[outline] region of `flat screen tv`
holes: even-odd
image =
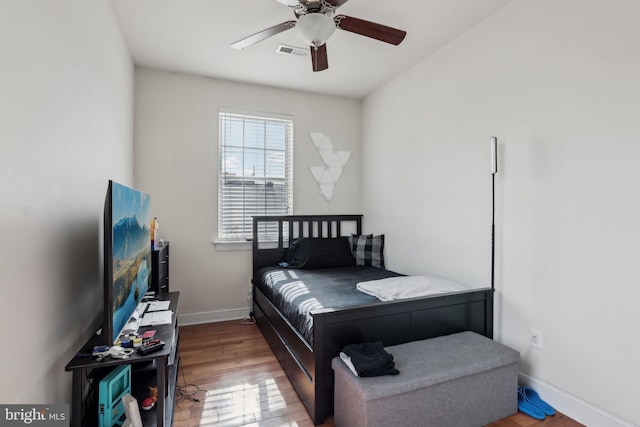
[[[101,336],[103,343],[110,345],[114,344],[148,289],[151,275],[150,210],[150,196],[141,192],[110,180],[105,201],[104,216],[104,317]]]

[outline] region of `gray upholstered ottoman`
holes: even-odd
[[[392,355],[400,374],[396,376],[368,377],[361,378],[354,375],[339,357],[331,360],[335,376],[334,422],[337,427],[368,426],[393,427],[419,426],[424,427],[449,427],[482,426],[513,414],[517,412],[517,372],[520,353],[474,332],[461,333],[398,345],[384,348]]]

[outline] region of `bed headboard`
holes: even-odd
[[[253,274],[262,267],[275,265],[283,260],[291,242],[297,238],[302,237],[328,238],[332,237],[349,236],[353,233],[358,235],[362,234],[362,215],[287,215],[283,216],[253,216]]]

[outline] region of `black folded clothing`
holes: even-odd
[[[382,342],[365,342],[367,343],[352,344],[348,345],[343,348],[342,352],[349,356],[354,367],[360,377],[367,377],[389,375],[396,375],[400,373],[395,367],[395,363],[392,355],[385,350]]]

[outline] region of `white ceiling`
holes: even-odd
[[[511,0],[350,0],[338,9],[337,13],[371,21],[407,31],[407,37],[398,47],[346,31],[336,30],[327,43],[329,70],[313,73],[309,54],[303,57],[276,53],[279,43],[307,49],[294,28],[242,50],[236,50],[229,47],[231,43],[275,25],[295,18],[292,10],[275,0],[110,0],[136,65],[209,77],[357,98],[363,97],[503,6]]]

